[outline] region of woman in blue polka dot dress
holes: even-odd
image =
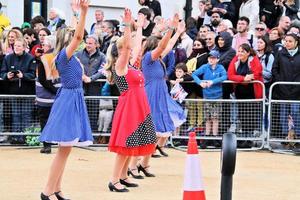
[[[90,124],[84,99],[82,86],[83,72],[81,64],[73,54],[79,45],[83,38],[85,22],[87,12],[89,4],[89,0],[73,0],[73,3],[79,7],[81,11],[79,21],[74,32],[68,29],[62,29],[58,30],[57,35],[56,49],[55,52],[57,55],[55,60],[55,64],[60,74],[62,86],[58,93],[46,125],[41,134],[40,139],[41,142],[57,143],[59,145],[57,153],[52,163],[46,186],[41,196],[41,200],[48,200],[52,198],[51,196],[56,196],[56,199],[64,199],[61,190],[61,184],[63,173],[67,159],[73,145],[88,145],[92,144],[93,138],[91,132]]]

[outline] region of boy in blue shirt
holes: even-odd
[[[218,64],[220,54],[217,50],[212,50],[209,54],[208,63],[203,65],[191,74],[195,82],[200,85],[203,89],[203,99],[222,99],[222,82],[227,79],[227,74],[225,68],[220,64]],[[204,119],[206,123],[206,128],[205,135],[207,136],[211,134],[211,129],[214,136],[218,136],[219,116],[221,113],[221,106],[220,102],[204,102]],[[213,146],[219,147],[221,144],[217,141],[212,141],[214,142]],[[203,143],[202,148],[206,148],[206,143]],[[203,80],[199,78],[199,77],[203,77]]]

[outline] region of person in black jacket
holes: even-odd
[[[26,46],[26,41],[22,38],[15,40],[14,47],[14,53],[8,55],[4,58],[2,66],[0,73],[1,78],[9,81],[9,93],[15,95],[34,94],[34,82],[32,81],[35,77],[36,62],[33,57],[29,54],[25,52]],[[12,132],[23,132],[26,127],[30,126],[31,114],[33,105],[33,101],[29,99],[12,99]],[[24,143],[24,138],[22,137],[11,137],[11,143]]]
[[[288,33],[284,38],[285,42],[285,47],[283,47],[281,51],[279,51],[275,58],[272,68],[273,81],[294,82],[300,82],[300,60],[299,39],[296,35],[292,33]],[[292,103],[288,104],[280,104],[280,117],[278,116],[280,119],[281,132],[279,134],[288,134],[288,118],[290,115],[294,122],[297,122],[294,129],[297,134],[300,134],[300,123],[299,125],[300,117],[300,108],[299,103]],[[300,100],[300,85],[289,85],[281,85],[275,86],[272,98],[282,100]],[[275,123],[270,126],[272,127],[276,127]],[[272,121],[279,122],[276,120],[270,120]],[[271,113],[276,113],[275,111]],[[278,115],[278,109],[277,112]]]
[[[219,62],[218,63],[224,66],[225,70],[228,71],[228,68],[231,61],[236,54],[236,52],[232,47],[232,36],[227,32],[222,32],[216,37],[215,42],[218,50],[220,54]],[[222,106],[222,118],[221,129],[220,129],[222,133],[225,133],[229,127],[230,123],[230,104],[226,103],[225,102]],[[233,91],[232,84],[226,83],[225,83],[221,86],[223,86],[223,99],[230,99],[230,95]]]
[[[161,16],[162,15],[161,10],[161,6],[159,1],[155,0],[138,0],[138,3],[142,6],[146,6],[153,10],[154,13],[154,17],[153,18],[157,16]]]

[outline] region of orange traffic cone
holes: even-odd
[[[195,132],[191,132],[189,137],[188,146],[187,156],[185,168],[184,187],[184,189],[183,200],[206,200],[205,193],[202,181],[202,176],[200,164],[200,159],[198,156],[198,151]]]

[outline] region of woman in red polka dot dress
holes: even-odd
[[[108,51],[108,67],[111,71],[108,71],[108,78],[110,82],[115,82],[119,89],[121,94],[118,100],[118,104],[114,116],[108,150],[117,153],[114,165],[112,177],[108,186],[111,191],[122,192],[128,192],[128,189],[123,186],[136,187],[139,185],[131,183],[127,176],[128,165],[131,156],[140,156],[149,155],[153,153],[155,149],[156,136],[148,102],[144,87],[144,77],[140,70],[128,66],[131,50],[131,32],[130,28],[131,18],[131,12],[129,9],[125,9],[123,21],[125,28],[124,36],[118,39],[116,43],[111,46]]]

